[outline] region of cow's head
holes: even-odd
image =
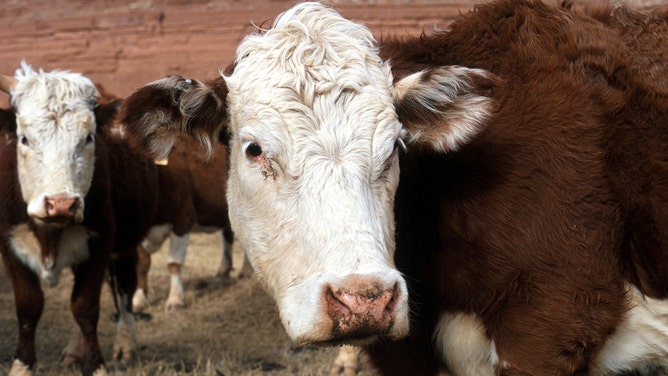
[[[57,71],[51,72],[35,71],[23,61],[21,69],[17,70],[15,76],[0,76],[0,89],[9,93],[16,116],[17,160],[18,173],[23,199],[27,202],[28,214],[39,224],[48,223],[58,225],[72,221],[79,222],[83,220],[84,198],[91,185],[94,164],[96,121],[94,112],[96,93],[95,86],[86,78],[79,74]]]
[[[383,61],[370,31],[318,3],[302,3],[278,17],[272,29],[247,37],[238,48],[235,69],[225,76],[227,109],[218,105],[217,111],[227,111],[230,137],[229,212],[235,234],[248,255],[260,280],[277,302],[284,327],[292,339],[299,343],[362,342],[379,337],[398,338],[407,334],[409,327],[406,283],[392,261],[395,252],[393,202],[399,179],[399,154],[405,143],[444,152],[451,151],[478,133],[493,108],[493,101],[480,93],[495,81],[487,72],[459,67],[444,67],[418,72],[394,82],[390,62]],[[198,108],[191,103],[167,106],[162,102],[152,114],[149,108],[154,98],[201,98],[209,96],[201,83],[171,77],[149,84],[128,100],[136,113],[123,115],[127,125],[142,136],[158,134],[164,139],[192,116],[185,110]],[[189,123],[186,133],[198,124]],[[170,124],[157,130],[159,122]]]

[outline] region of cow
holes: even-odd
[[[234,236],[229,223],[224,187],[227,179],[227,152],[224,143],[219,144],[211,158],[207,158],[199,149],[199,145],[179,139],[170,151],[169,158],[157,161],[158,180],[161,188],[158,200],[158,209],[149,234],[138,249],[138,287],[133,298],[133,312],[143,311],[147,305],[148,281],[148,272],[151,264],[150,255],[159,250],[166,238],[170,238],[169,254],[167,259],[170,276],[170,284],[168,297],[165,303],[165,311],[171,312],[185,305],[181,269],[185,260],[190,232],[209,232],[222,231],[223,253],[221,263],[216,275],[221,278],[229,278],[232,270],[232,251]],[[237,276],[243,277],[252,275],[249,263],[244,261]]]
[[[119,118],[139,142],[161,155],[182,131],[211,147],[221,126],[229,133],[230,168],[227,193],[231,225],[258,278],[277,303],[282,322],[290,338],[298,343],[361,345],[381,375],[457,375],[603,375],[668,365],[668,38],[668,11],[640,12],[625,6],[575,7],[569,1],[555,7],[536,0],[496,0],[463,14],[446,28],[426,31],[420,36],[386,36],[377,42],[369,29],[318,3],[302,3],[281,14],[270,27],[247,36],[238,47],[235,62],[214,84],[172,75],[137,90],[124,105]],[[206,113],[209,124],[191,121]]]
[[[71,310],[77,325],[63,353],[63,364],[79,362],[84,375],[105,375],[106,367],[99,347],[97,331],[102,286],[107,272],[114,292],[118,294],[119,317],[113,357],[125,360],[132,359],[136,350],[135,320],[132,312],[131,299],[136,287],[136,248],[146,234],[156,209],[157,173],[152,163],[134,150],[124,141],[108,133],[119,106],[118,102],[102,100],[92,82],[81,74],[64,71],[37,71],[23,61],[15,76],[0,76],[0,89],[10,94],[12,110],[2,110],[3,138],[0,147],[0,252],[7,275],[13,287],[19,329],[18,340],[10,375],[29,375],[36,361],[35,346],[35,331],[44,307],[44,293],[40,285],[56,286],[63,269],[72,268],[74,283],[71,296]]]

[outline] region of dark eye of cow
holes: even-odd
[[[30,146],[30,144],[27,138],[28,137],[22,136],[19,137],[19,141],[22,145],[26,146]]]
[[[246,150],[247,155],[251,156],[252,157],[259,157],[262,153],[263,152],[261,147],[256,143],[252,142],[248,146]]]
[[[94,136],[91,132],[91,134],[88,134],[85,140],[86,145],[87,144],[89,144],[94,141]]]

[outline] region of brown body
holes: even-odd
[[[625,283],[631,283],[651,298],[668,298],[668,67],[668,29],[665,14],[653,19],[620,11],[608,19],[609,10],[600,13],[603,22],[529,1],[505,1],[479,7],[477,11],[458,20],[449,32],[415,39],[381,43],[381,54],[392,61],[395,76],[435,66],[454,65],[486,69],[506,81],[492,92],[500,107],[485,130],[472,143],[447,156],[412,149],[402,158],[400,182],[395,205],[397,228],[396,266],[407,276],[413,315],[410,338],[396,342],[379,342],[369,348],[373,362],[385,374],[436,374],[441,362],[433,344],[433,331],[442,312],[471,312],[481,317],[501,359],[513,364],[500,374],[586,374],[603,343],[619,324],[628,308]]]

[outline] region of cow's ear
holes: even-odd
[[[98,101],[94,107],[94,111],[98,133],[102,133],[106,131],[113,126],[116,116],[122,103],[122,99],[111,99],[113,100]]]
[[[0,109],[0,134],[4,134],[8,138],[12,138],[16,137],[16,117],[14,111],[10,109]],[[0,138],[1,143],[2,138]]]
[[[499,82],[499,78],[484,70],[467,68],[456,66],[449,66],[426,70],[412,74],[396,82],[395,87],[397,95],[395,103],[399,119],[408,132],[408,142],[441,152],[452,151],[465,144],[481,131],[496,108],[495,102],[491,96],[492,91]]]
[[[124,131],[132,141],[151,157],[159,159],[167,157],[177,136],[186,135],[195,139],[205,146],[211,156],[218,141],[218,136],[226,121],[226,102],[227,89],[222,78],[205,83],[176,76],[171,76],[149,83],[124,100],[120,110],[119,119]]]

